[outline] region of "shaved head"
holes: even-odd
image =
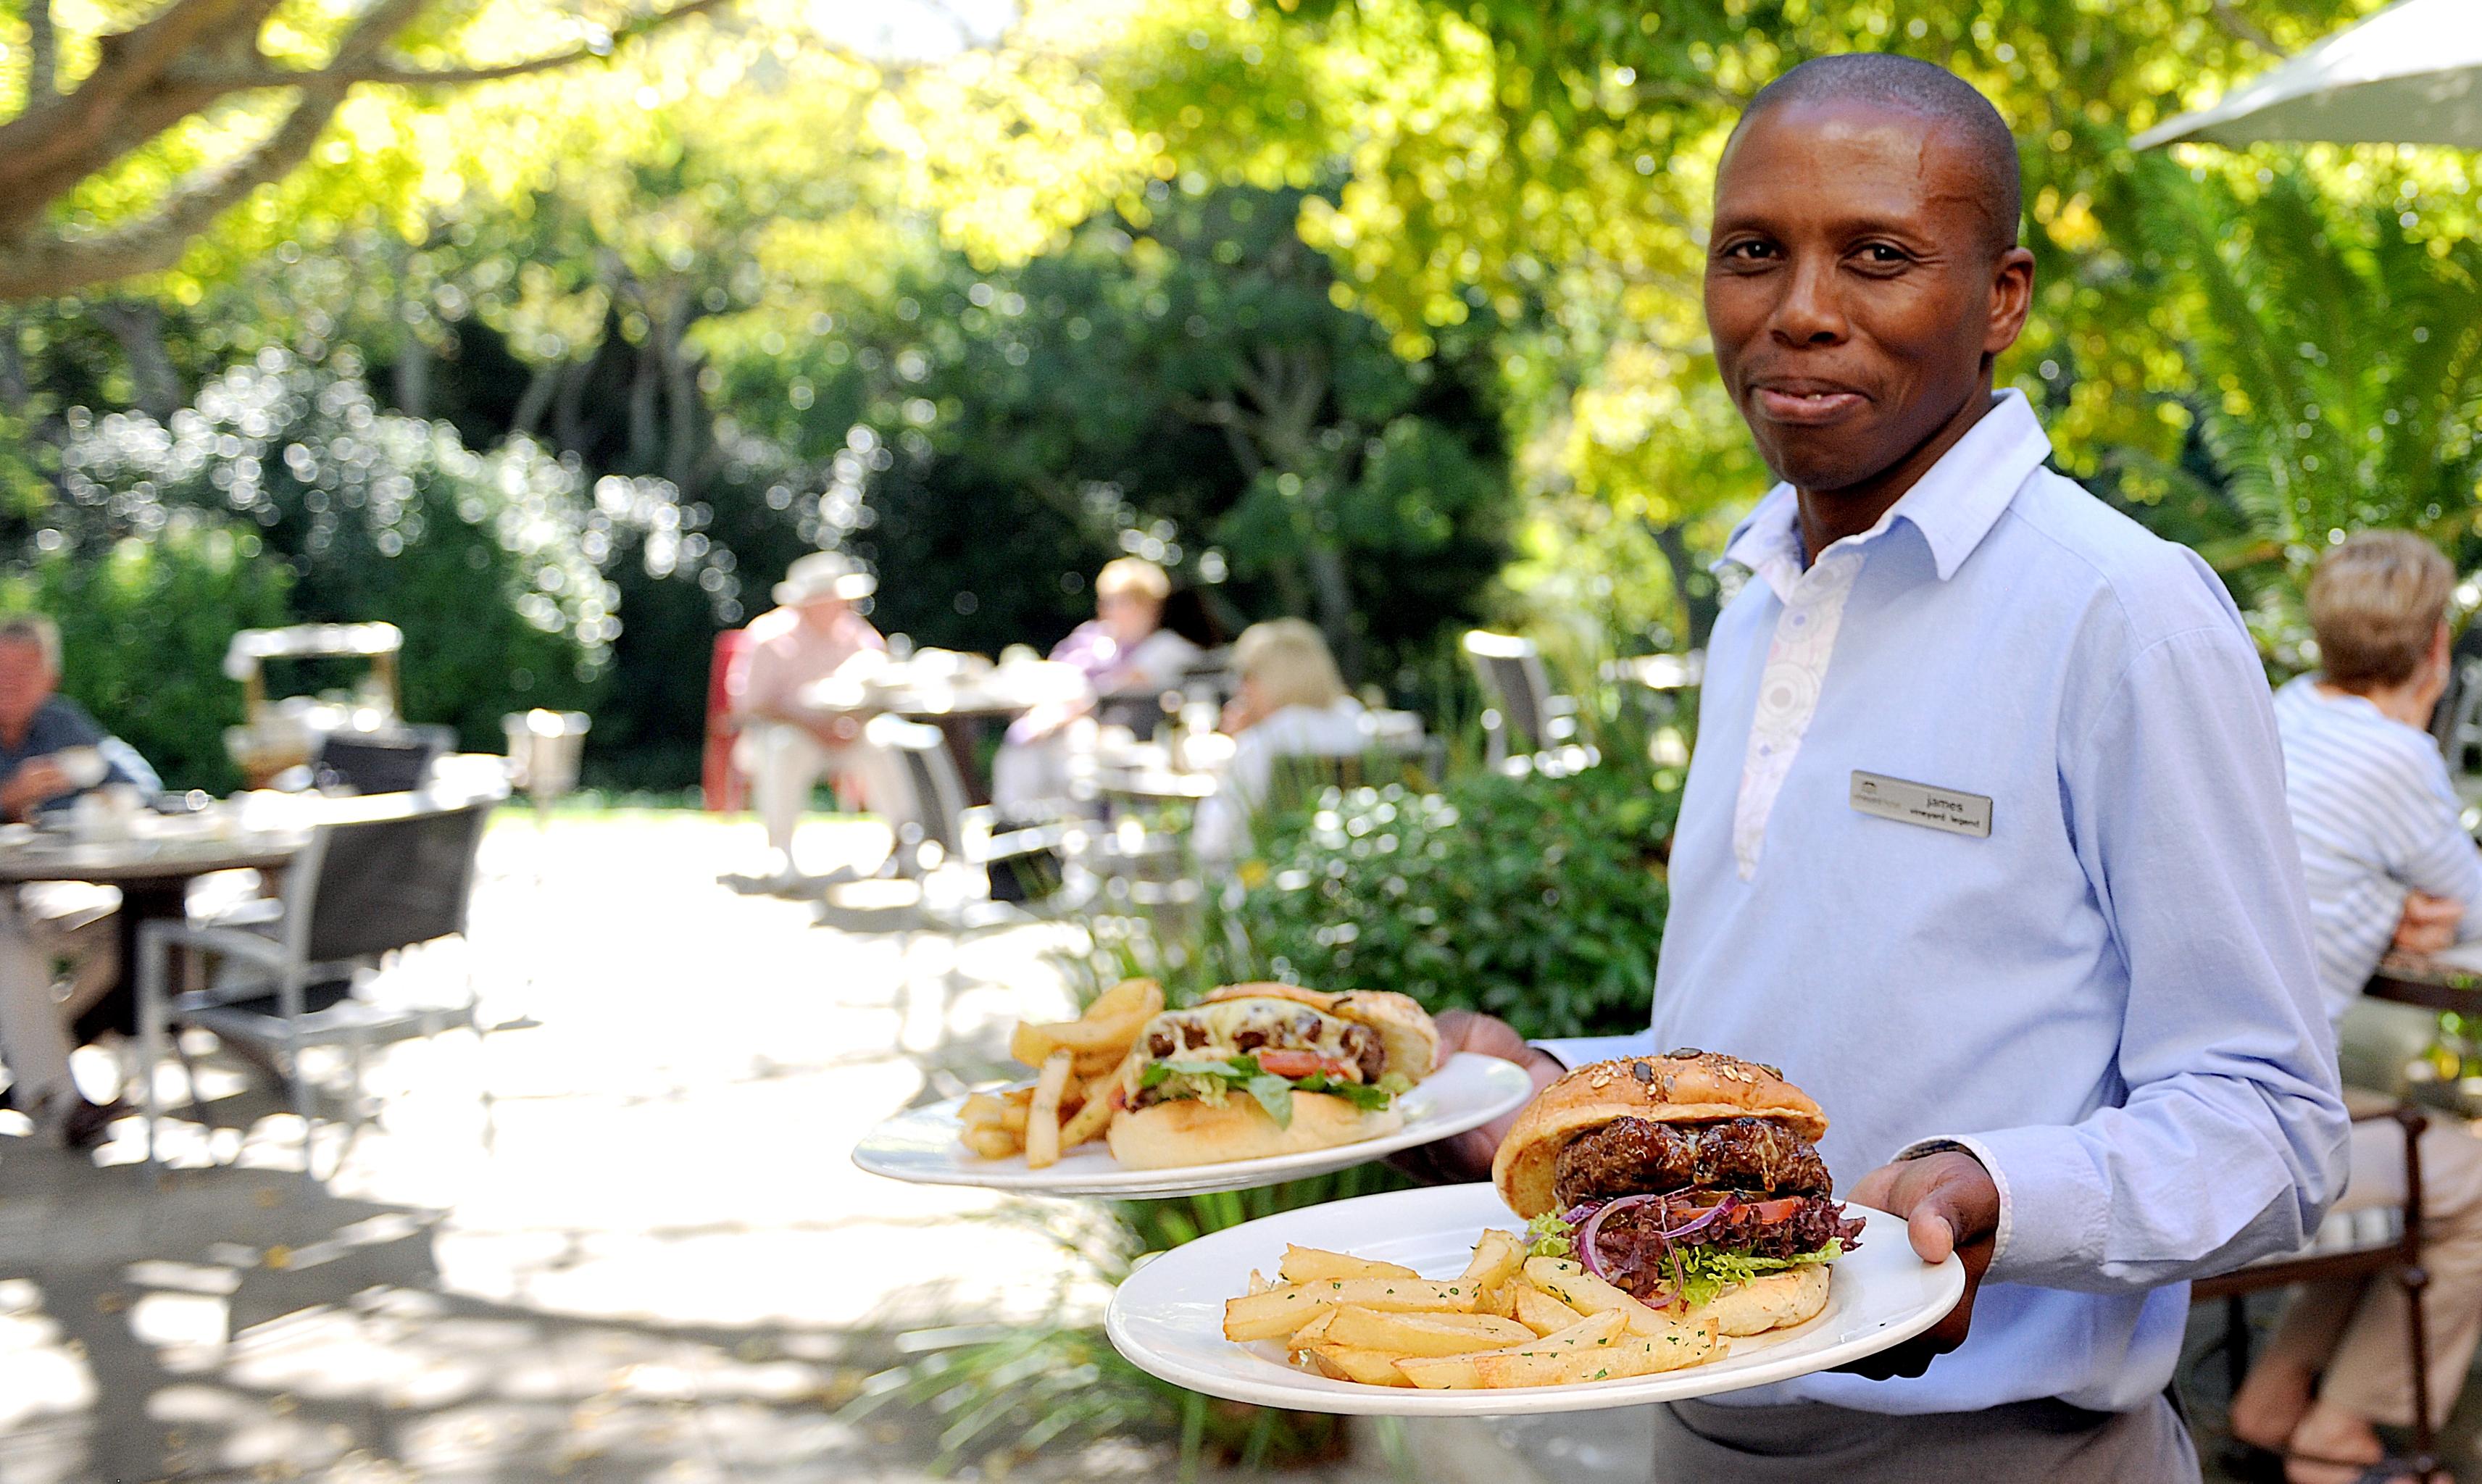
[[[1890,109],[1941,126],[1970,162],[1977,180],[1977,202],[1989,225],[1989,246],[1994,254],[2017,245],[2021,206],[2020,165],[2014,138],[1992,103],[1969,84],[1944,68],[1929,63],[1888,53],[1848,53],[1816,58],[1795,66],[1758,92],[1734,128],[1735,143],[1755,119],[1775,109],[1797,104],[1859,103]]]

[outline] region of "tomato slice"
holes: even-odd
[[[1314,1051],[1301,1050],[1261,1050],[1255,1053],[1260,1070],[1269,1074],[1291,1079],[1309,1076],[1321,1070],[1322,1057]]]
[[[1796,1197],[1753,1203],[1746,1208],[1751,1209],[1758,1225],[1772,1225],[1791,1219],[1806,1204],[1805,1198]]]

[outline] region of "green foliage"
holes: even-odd
[[[1617,759],[1564,778],[1470,774],[1429,795],[1399,786],[1329,791],[1303,814],[1271,823],[1264,861],[1244,868],[1250,887],[1236,915],[1255,965],[1276,977],[1329,988],[1382,987],[1410,994],[1432,1009],[1473,1008],[1500,1017],[1531,1038],[1632,1032],[1648,1023],[1667,895],[1661,858],[1677,808],[1679,777]]]
[[[288,576],[283,566],[265,559],[258,536],[182,513],[148,540],[128,537],[89,551],[57,544],[0,584],[8,607],[51,615],[63,630],[64,690],[149,760],[170,787],[227,791],[241,781],[223,745],[222,728],[242,721],[241,691],[220,672],[225,644],[233,630],[285,622]]]
[[[198,760],[222,746],[216,731],[238,704],[238,687],[221,676],[220,656],[247,606],[251,622],[397,620],[408,630],[401,670],[404,712],[414,721],[454,725],[466,748],[497,751],[502,714],[530,705],[589,705],[618,621],[598,561],[624,531],[657,531],[662,491],[625,481],[604,481],[590,499],[575,473],[521,441],[486,456],[468,451],[446,426],[382,413],[360,383],[268,353],[215,381],[167,428],[139,413],[75,421],[62,459],[66,496],[34,517],[33,548],[61,554],[41,570],[113,555],[176,528],[232,526],[224,559],[272,569],[231,583],[248,602],[207,602],[182,613],[184,643],[166,646],[141,626],[92,628],[88,649],[71,652],[73,687],[80,663],[146,674],[152,688],[229,694],[232,702],[158,710],[165,728],[188,725],[191,735],[158,742],[170,756]],[[70,602],[86,590],[65,575],[48,580]],[[113,726],[127,725],[117,702],[97,711]],[[120,658],[97,652],[103,646],[126,646]],[[65,623],[85,619],[62,607]]]

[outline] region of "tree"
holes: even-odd
[[[278,22],[278,0],[171,0],[123,27],[91,36],[62,36],[49,0],[25,0],[21,106],[0,127],[0,302],[54,295],[171,267],[218,217],[306,160],[354,89],[366,83],[427,89],[451,88],[541,72],[606,56],[624,41],[717,8],[725,0],[689,0],[605,25],[580,15],[568,26],[579,39],[510,60],[469,63],[444,59],[475,15],[458,0],[379,0],[322,34],[290,12]],[[88,58],[84,72],[70,79],[65,58]],[[227,145],[231,132],[257,137]]]

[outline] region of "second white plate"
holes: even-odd
[[[852,1153],[856,1164],[872,1173],[914,1182],[979,1186],[1034,1194],[1141,1199],[1248,1189],[1342,1169],[1481,1126],[1521,1106],[1532,1095],[1531,1077],[1515,1063],[1461,1051],[1397,1101],[1405,1121],[1399,1131],[1383,1137],[1294,1154],[1170,1169],[1122,1168],[1099,1141],[1065,1153],[1058,1162],[1043,1170],[1028,1170],[1022,1155],[993,1160],[976,1155],[959,1144],[961,1098],[907,1111],[877,1126]]]
[[[1273,1275],[1288,1243],[1403,1263],[1429,1277],[1454,1276],[1463,1269],[1485,1228],[1522,1229],[1489,1183],[1385,1193],[1284,1212],[1201,1237],[1149,1260],[1118,1288],[1107,1312],[1106,1331],[1117,1349],[1141,1367],[1179,1386],[1229,1400],[1313,1412],[1402,1416],[1500,1416],[1609,1408],[1684,1398],[1764,1385],[1846,1364],[1918,1335],[1947,1313],[1964,1292],[1964,1268],[1953,1256],[1938,1266],[1926,1265],[1912,1252],[1903,1221],[1883,1211],[1848,1204],[1867,1223],[1861,1245],[1834,1264],[1830,1301],[1821,1314],[1794,1329],[1731,1340],[1727,1355],[1703,1365],[1658,1375],[1564,1386],[1492,1390],[1413,1390],[1334,1380],[1290,1365],[1278,1343],[1235,1344],[1221,1335],[1225,1300],[1243,1293],[1252,1269]]]

